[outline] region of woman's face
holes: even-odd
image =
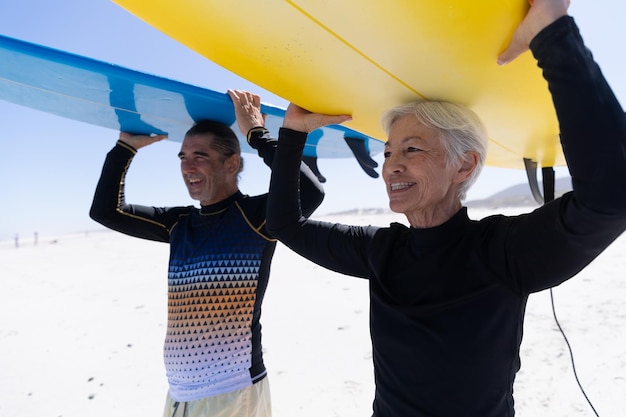
[[[447,164],[447,155],[441,141],[439,132],[418,122],[414,116],[408,114],[394,122],[389,131],[389,137],[385,147],[383,170],[383,176],[389,198],[389,205],[392,211],[405,214],[413,227],[431,227],[442,223],[451,217],[461,206],[457,193],[459,183],[467,177],[460,175],[459,164]]]

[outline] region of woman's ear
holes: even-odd
[[[479,154],[474,151],[469,151],[465,153],[460,166],[457,172],[456,179],[456,183],[461,183],[468,179],[477,167],[479,160]]]

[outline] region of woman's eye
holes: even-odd
[[[402,152],[402,154],[415,153],[424,151],[420,148],[416,147],[406,147]],[[390,158],[392,154],[392,152],[391,151],[387,151],[383,153],[384,158]]]

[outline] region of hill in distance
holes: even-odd
[[[521,183],[505,189],[487,198],[478,200],[467,201],[463,204],[469,207],[508,207],[531,206],[537,206],[538,204],[534,199],[531,192],[530,187],[527,183]],[[559,197],[565,193],[572,190],[571,179],[570,177],[555,178],[555,197]],[[541,190],[543,185],[540,181],[539,185]]]

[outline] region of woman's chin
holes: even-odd
[[[400,214],[403,214],[405,211],[405,207],[404,205],[399,203],[400,202],[395,202],[391,200],[390,200],[389,204],[389,208],[392,212]]]

